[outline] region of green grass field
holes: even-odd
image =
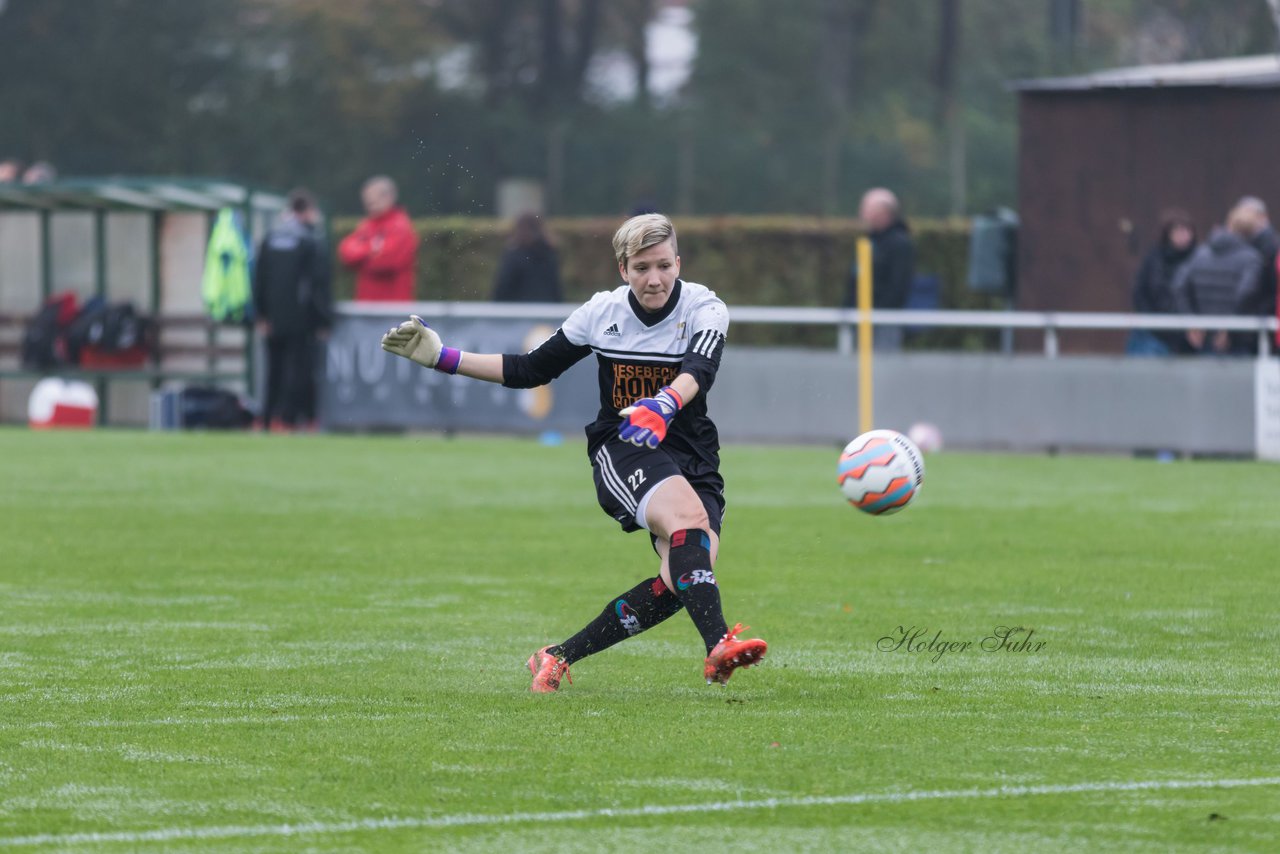
[[[701,682],[702,645],[685,616],[573,667],[575,683],[553,696],[530,696],[524,661],[535,648],[573,633],[614,595],[656,570],[644,535],[624,536],[597,507],[582,444],[476,439],[28,433],[0,430],[0,849],[98,851],[443,851],[1280,850],[1280,467],[1247,463],[1159,463],[1118,458],[936,454],[918,503],[894,518],[868,518],[844,504],[833,482],[837,448],[727,448],[728,508],[718,574],[730,623],[741,619],[772,644],[768,660],[719,689]],[[983,651],[979,644],[1000,625],[1032,629],[1040,649]],[[889,648],[901,628],[972,647],[943,653]]]

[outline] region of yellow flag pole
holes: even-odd
[[[872,304],[872,252],[869,237],[858,237],[856,251],[858,269],[857,290],[857,305],[859,310],[858,325],[859,399],[860,434],[873,429],[873,389],[872,350],[873,336],[870,315]]]

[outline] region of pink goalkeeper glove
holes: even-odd
[[[665,386],[652,398],[644,398],[621,410],[619,414],[625,418],[618,433],[621,439],[636,445],[656,449],[665,438],[670,421],[684,404],[679,395],[671,386]]]

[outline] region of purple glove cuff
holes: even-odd
[[[435,370],[452,375],[456,374],[460,365],[461,355],[461,350],[448,347],[443,347],[436,365],[434,367]]]

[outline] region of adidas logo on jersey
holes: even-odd
[[[609,326],[602,334],[606,336],[621,337],[621,334],[619,330],[618,325],[615,323]]]

